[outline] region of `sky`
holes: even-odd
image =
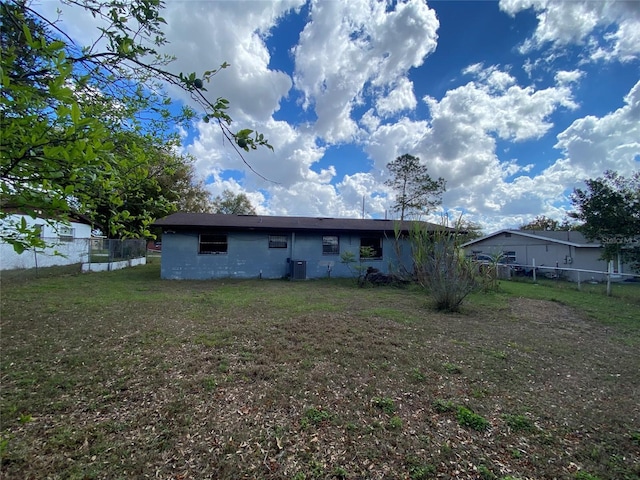
[[[461,1],[286,0],[269,1],[166,0],[164,13],[168,42],[165,52],[177,57],[170,69],[176,72],[202,72],[226,61],[231,65],[206,86],[212,98],[227,97],[235,129],[248,128],[264,133],[275,150],[261,149],[244,155],[258,175],[248,169],[222,136],[216,124],[197,121],[182,136],[183,153],[194,156],[196,168],[214,197],[226,189],[247,194],[259,214],[362,218],[398,218],[392,210],[394,192],[383,184],[388,177],[387,164],[405,153],[419,157],[433,178],[443,177],[447,183],[441,207],[421,219],[437,221],[444,215],[480,223],[484,233],[524,225],[540,215],[563,221],[571,207],[570,196],[574,189],[612,169],[627,177],[640,169],[640,1]],[[92,33],[91,21],[63,9],[62,20],[83,44]],[[190,101],[184,92],[168,90],[177,103]],[[40,0],[43,10],[62,6],[55,0]]]

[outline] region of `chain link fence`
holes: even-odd
[[[0,271],[3,279],[38,276],[40,273],[45,274],[47,269],[66,269],[70,272],[81,271],[97,271],[112,270],[146,263],[146,241],[142,239],[127,239],[85,238],[79,239],[55,237],[42,239],[47,247],[28,249],[19,254],[14,250],[12,245],[5,243],[0,244]]]
[[[89,257],[88,263],[107,263],[116,262],[138,258],[145,257],[146,253],[146,241],[143,239],[117,239],[95,238],[90,240]]]
[[[146,241],[143,239],[105,239],[91,239],[89,253],[89,262],[82,264],[82,271],[99,271],[114,270],[147,263],[146,262]]]

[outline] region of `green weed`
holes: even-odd
[[[487,467],[486,466],[482,464],[478,466],[478,470],[479,478],[483,480],[496,480],[497,476]]]
[[[195,343],[206,347],[213,348],[217,348],[230,345],[231,343],[231,332],[219,332],[217,333],[203,334],[197,335],[194,339]]]
[[[436,473],[436,468],[432,465],[429,464],[425,465],[410,466],[409,470],[409,476],[411,480],[422,480],[427,479],[432,477],[432,475]]]
[[[449,362],[445,362],[444,364],[443,362],[443,367],[447,373],[454,374],[458,374],[462,373],[462,368],[458,365]]]
[[[396,410],[396,406],[394,400],[388,397],[374,397],[372,400],[372,404],[376,407],[382,410],[385,414],[392,415]]]
[[[328,411],[324,410],[320,408],[311,407],[304,412],[303,421],[303,425],[306,424],[306,425],[310,424],[317,425],[330,420],[332,418],[332,414]]]
[[[23,424],[26,423],[28,423],[32,421],[32,416],[28,414],[20,414],[19,418],[19,422]]]
[[[409,376],[413,382],[417,382],[415,383],[423,382],[427,379],[426,375],[423,373],[417,368],[414,368],[410,371]]]
[[[596,476],[591,474],[585,471],[582,470],[578,472],[577,471],[574,477],[577,480],[601,480]]]
[[[202,380],[202,384],[203,388],[207,391],[212,391],[216,389],[218,385],[216,379],[213,377],[208,377]]]
[[[470,428],[474,430],[481,431],[485,431],[490,427],[490,423],[483,417],[475,413],[467,407],[459,406],[457,412],[457,418],[459,425]]]
[[[515,432],[531,432],[537,430],[532,420],[524,415],[518,415],[504,414],[503,418],[506,424]]]
[[[487,354],[494,358],[501,360],[506,360],[508,357],[508,353],[503,350],[489,349],[488,351],[487,349]]]
[[[481,399],[487,397],[491,393],[489,389],[485,388],[476,388],[471,391],[471,395],[475,398],[477,399]]]
[[[348,478],[348,474],[347,470],[341,467],[335,467],[331,474],[332,477],[335,478],[340,479],[344,479]]]
[[[10,441],[10,437],[11,436],[2,434],[1,436],[0,434],[0,461],[5,457]]]
[[[439,413],[446,413],[455,411],[457,407],[451,400],[437,399],[433,401],[432,405],[435,411]]]
[[[398,430],[402,428],[403,424],[403,422],[401,418],[397,416],[392,416],[389,420],[388,424],[390,429],[394,430]]]

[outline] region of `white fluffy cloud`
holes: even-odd
[[[530,214],[534,215],[547,210],[562,194],[566,184],[550,184],[544,176],[531,178],[526,175],[530,165],[521,166],[514,160],[500,158],[496,149],[497,139],[518,142],[536,139],[546,134],[551,126],[550,117],[558,108],[571,109],[576,107],[570,87],[563,81],[552,87],[537,90],[532,87],[521,87],[509,73],[494,66],[485,68],[481,65],[474,65],[464,70],[466,74],[473,75],[473,81],[447,92],[441,100],[425,96],[431,115],[430,121],[413,121],[405,118],[395,123],[380,125],[369,138],[367,150],[378,169],[383,170],[387,162],[402,153],[409,152],[420,157],[427,166],[432,177],[441,176],[447,180],[447,190],[443,199],[445,208],[469,212],[477,218],[494,218],[489,225],[510,224],[518,223],[518,216]]]
[[[473,82],[449,91],[440,102],[426,96],[425,100],[430,108],[434,124],[454,121],[456,128],[473,127],[478,130],[496,133],[500,138],[518,141],[539,137],[545,134],[552,125],[548,120],[549,115],[559,106],[570,108],[576,108],[570,88],[564,85],[537,90],[532,87],[521,87],[515,84],[515,78],[504,72],[492,67],[478,72],[479,82]],[[457,155],[454,151],[465,147],[463,138],[459,138],[458,145],[452,153],[444,155],[449,157]]]
[[[311,18],[300,35],[300,41],[293,51],[296,63],[295,87],[304,93],[304,107],[309,108],[313,107],[317,116],[316,132],[328,142],[352,141],[357,135],[358,127],[352,116],[353,107],[360,102],[366,88],[383,90],[395,85],[392,93],[403,105],[394,106],[387,100],[378,105],[385,113],[411,107],[405,74],[410,68],[422,65],[425,57],[435,49],[439,24],[434,12],[421,0],[398,2],[393,10],[388,11],[385,3],[368,0],[357,0],[348,2],[311,2]]]
[[[269,69],[270,54],[265,44],[265,38],[281,17],[292,9],[299,8],[303,2],[299,0],[284,0],[264,2],[243,2],[241,9],[233,2],[166,2],[166,16],[169,20],[165,32],[169,42],[166,53],[177,56],[171,68],[176,71],[201,73],[212,68],[216,68],[226,60],[232,67],[221,71],[214,77],[212,85],[204,85],[211,91],[212,101],[221,96],[231,101],[231,113],[234,118],[245,115],[259,121],[267,121],[278,108],[281,99],[287,95],[292,86],[292,78],[286,73]],[[182,91],[178,90],[172,93],[188,102]]]
[[[600,118],[591,115],[574,121],[569,127],[558,135],[558,141],[555,147],[561,150],[566,158],[571,160],[571,169],[579,169],[584,178],[592,178],[601,175],[603,171],[609,169],[618,171],[621,175],[629,175],[633,170],[637,170],[640,157],[640,82],[638,82],[624,98],[624,106]]]
[[[306,108],[313,109],[317,117],[315,124],[295,126],[263,118],[277,110],[279,101],[288,93],[289,86],[283,81],[282,88],[255,94],[266,98],[263,111],[252,111],[247,104],[253,104],[242,93],[251,88],[240,83],[241,78],[234,75],[231,83],[239,89],[237,99],[224,83],[216,92],[237,103],[234,118],[239,119],[244,127],[257,129],[267,137],[277,153],[261,150],[244,155],[257,172],[276,183],[264,182],[250,174],[243,182],[245,188],[259,187],[268,192],[268,211],[275,214],[360,216],[362,197],[365,193],[372,212],[384,210],[384,195],[371,196],[374,189],[373,176],[365,173],[344,177],[342,181],[335,179],[336,171],[332,165],[319,171],[314,164],[322,158],[325,149],[317,143],[348,141],[360,136],[360,129],[352,113],[365,94],[377,96],[376,112],[383,117],[414,108],[417,104],[412,83],[406,76],[408,69],[421,65],[425,57],[435,49],[438,23],[434,13],[421,1],[398,2],[396,8],[388,11],[383,3],[372,1],[350,2],[319,2],[311,4],[309,20],[292,52],[296,63],[295,87],[303,93]],[[233,152],[223,146],[220,133],[215,126],[202,123],[198,125],[199,136],[187,150],[198,159],[198,171],[220,183],[224,171],[238,167],[238,159]],[[274,82],[268,67],[268,53],[254,32],[255,29],[267,30],[288,5],[266,14],[270,20],[258,25],[244,19],[231,24],[234,31],[226,41],[227,48],[240,48],[242,38],[253,37],[255,57],[246,63],[254,69],[252,81],[257,83]],[[181,30],[198,31],[199,22],[185,22],[172,29],[171,37],[181,38]],[[377,126],[379,120],[373,111],[362,119],[363,125]],[[182,52],[196,48],[172,40],[172,45]],[[189,6],[179,5],[170,9],[171,18],[182,16],[180,10]],[[198,11],[204,29],[207,24],[206,12]],[[225,49],[217,47],[208,51],[208,56]],[[216,37],[226,37],[217,30]],[[186,38],[201,38],[192,34]],[[250,50],[243,46],[242,53]],[[229,72],[223,71],[221,79]],[[234,60],[233,72],[238,61]]]
[[[376,105],[376,109],[379,115],[383,117],[387,117],[402,111],[405,110],[413,110],[417,104],[413,89],[413,84],[406,76],[399,79],[397,83],[387,96],[378,98]]]
[[[315,173],[311,168],[324,155],[324,148],[318,147],[313,135],[301,129],[297,129],[286,122],[271,120],[264,123],[245,121],[244,126],[259,129],[267,137],[274,148],[274,152],[265,148],[249,152],[241,151],[248,164],[261,176],[269,181],[263,181],[256,175],[248,175],[247,180],[253,187],[260,188],[274,184],[278,184],[285,188],[289,188],[302,181],[318,181],[329,182],[335,173],[328,169],[322,174]],[[219,175],[222,171],[241,169],[249,172],[248,166],[243,166],[233,147],[224,141],[217,125],[201,123],[198,127],[199,135],[187,148],[187,152],[197,158],[197,170],[206,177]]]
[[[557,1],[551,0],[500,0],[500,8],[511,15],[515,15],[523,10],[532,9],[536,12],[538,23],[535,34],[522,45],[522,51],[527,52],[540,48],[548,43],[558,47],[570,44],[588,44],[592,59],[630,61],[640,56],[640,7],[637,1],[591,0]],[[593,34],[598,29],[604,29],[611,26],[612,31],[604,36],[603,42],[598,41]]]
[[[196,123],[190,135],[185,135],[185,151],[195,156],[197,171],[211,181],[209,188],[214,197],[226,189],[247,194],[261,214],[336,216],[360,217],[364,197],[365,215],[382,215],[392,203],[391,193],[384,184],[387,162],[406,152],[421,157],[433,177],[443,176],[448,182],[443,207],[454,212],[464,211],[489,230],[520,225],[541,214],[560,219],[569,193],[582,179],[600,176],[605,169],[614,169],[625,175],[638,168],[640,153],[640,82],[627,92],[624,105],[599,114],[568,120],[568,114],[580,111],[575,95],[592,72],[584,62],[602,59],[634,62],[640,57],[640,6],[639,2],[523,0],[501,0],[501,10],[513,16],[529,8],[538,17],[534,35],[521,44],[522,66],[511,60],[510,66],[476,63],[457,70],[455,80],[444,93],[416,99],[415,88],[431,74],[428,61],[439,43],[437,14],[422,0],[387,2],[356,0],[348,2],[310,1],[295,21],[304,24],[289,53],[294,70],[286,72],[274,70],[267,40],[279,23],[306,4],[303,0],[261,2],[166,1],[168,53],[177,55],[172,71],[201,72],[227,61],[232,65],[214,78],[210,94],[230,99],[234,128],[250,128],[264,133],[276,151],[264,149],[242,154],[259,175],[252,174],[214,124]],[[537,62],[553,65],[550,59],[566,58],[564,46],[580,45],[582,54],[576,61],[560,64],[550,80],[525,83],[516,75],[520,67],[533,75]],[[368,160],[342,175],[340,164],[331,165],[324,157],[335,144],[347,144],[366,153]],[[511,145],[539,148],[539,141],[555,138],[556,159],[547,155],[544,167],[509,153]],[[64,8],[76,36],[86,35],[92,17]],[[284,108],[292,109],[297,98],[304,112],[284,115]],[[560,134],[554,121],[564,116],[567,127]],[[43,2],[42,9],[56,8],[57,2]],[[182,91],[169,92],[188,103]]]

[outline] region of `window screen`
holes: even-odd
[[[339,240],[338,236],[323,236],[322,249],[322,253],[326,255],[335,255],[339,254]]]

